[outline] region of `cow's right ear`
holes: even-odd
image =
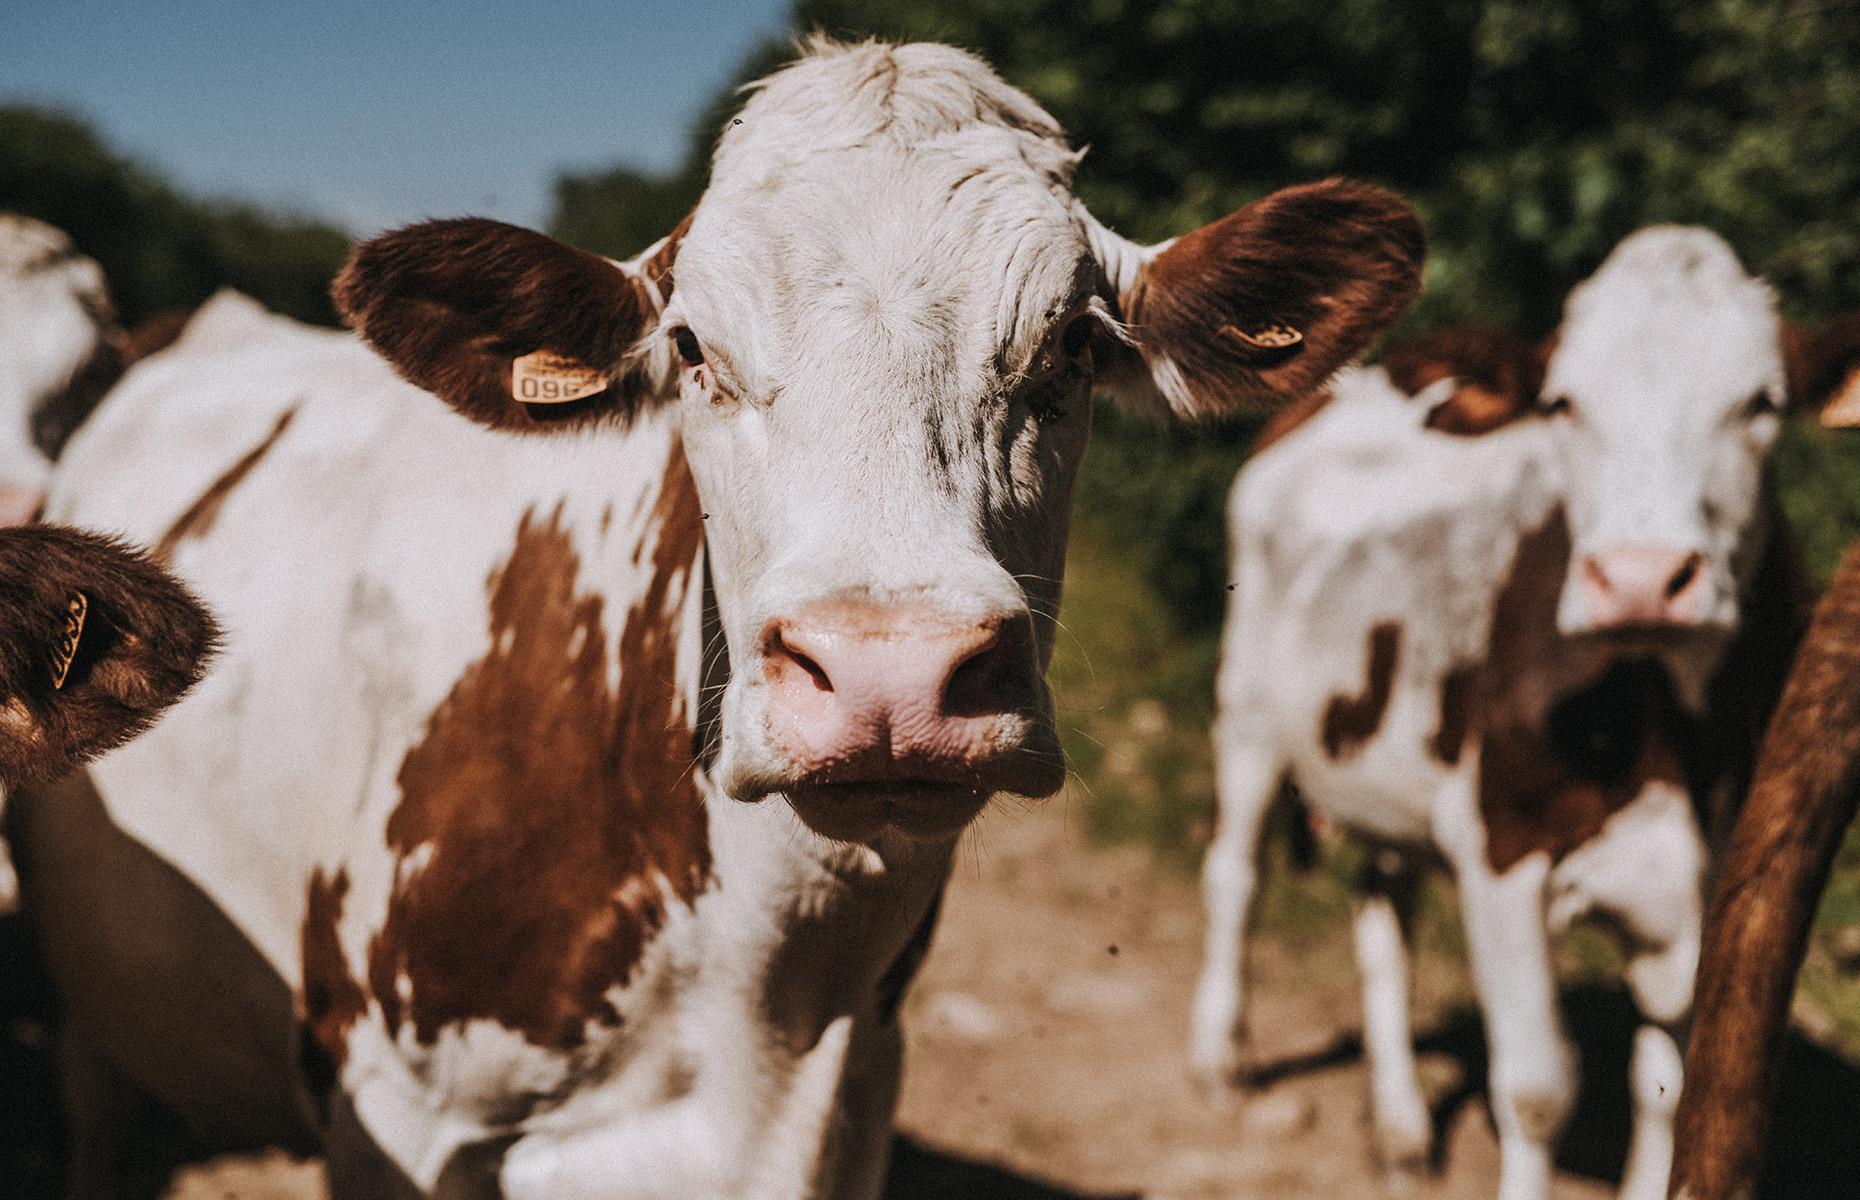
[[[480,217],[425,222],[381,235],[358,246],[331,289],[340,313],[402,376],[480,423],[511,431],[553,430],[632,415],[652,389],[628,354],[652,330],[672,287],[672,264],[688,220],[669,237],[629,263],[619,264],[529,230]]]
[[[1839,315],[1811,332],[1785,324],[1781,338],[1791,409],[1818,411],[1824,427],[1860,427],[1860,310]]]
[[[196,682],[218,642],[217,628],[206,610],[174,578],[143,555],[109,539],[58,526],[38,525],[0,529],[0,784],[14,784],[56,775],[121,743],[144,728]]]
[[[1484,327],[1448,327],[1406,338],[1386,352],[1381,363],[1393,386],[1412,397],[1443,379],[1455,380],[1452,391],[1431,406],[1423,423],[1429,428],[1467,437],[1492,431],[1535,411],[1548,355],[1502,329]]]

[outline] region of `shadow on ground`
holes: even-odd
[[[890,1169],[881,1200],[1102,1200],[1141,1200],[1137,1194],[1082,1193],[1043,1183],[1001,1167],[960,1158],[923,1145],[905,1134],[894,1135]]]
[[[1860,1195],[1860,1068],[1790,1030],[1787,1039],[1765,1168],[1759,1183],[1758,1200],[1849,1200]],[[1561,998],[1565,1023],[1581,1054],[1581,1092],[1556,1157],[1560,1170],[1617,1185],[1626,1161],[1631,1105],[1627,1082],[1632,1043],[1639,1019],[1626,989],[1615,985],[1587,984],[1566,989]],[[1459,1082],[1434,1104],[1435,1170],[1441,1169],[1447,1133],[1467,1103],[1484,1099],[1489,1074],[1482,1020],[1474,1010],[1462,1010],[1415,1039],[1417,1053],[1443,1055],[1457,1062]],[[1258,1066],[1249,1074],[1248,1083],[1263,1087],[1294,1076],[1358,1062],[1363,1054],[1360,1037],[1348,1035],[1313,1053]]]

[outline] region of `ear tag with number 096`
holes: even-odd
[[[526,404],[567,403],[599,393],[607,388],[611,381],[605,373],[568,358],[545,351],[537,351],[512,360],[512,394],[515,399]]]

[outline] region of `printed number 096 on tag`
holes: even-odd
[[[544,404],[569,402],[599,393],[607,388],[611,382],[605,373],[548,352],[539,351],[514,359],[512,366],[512,394],[519,402]]]

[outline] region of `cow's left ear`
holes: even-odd
[[[117,745],[143,729],[198,680],[217,643],[217,628],[206,610],[176,580],[139,553],[111,540],[62,527],[40,525],[0,529],[0,785],[50,777]]]
[[[1811,332],[1785,324],[1781,338],[1791,409],[1819,411],[1821,423],[1829,427],[1860,427],[1860,310],[1838,316]]]
[[[1412,398],[1442,379],[1453,379],[1452,390],[1432,404],[1423,423],[1427,428],[1464,436],[1476,436],[1496,430],[1535,411],[1549,348],[1535,349],[1507,331],[1490,327],[1447,327],[1409,337],[1388,349],[1380,362],[1393,385]]]
[[[1418,218],[1401,198],[1376,187],[1335,179],[1278,191],[1209,225],[1157,247],[1142,248],[1103,233],[1105,267],[1130,344],[1100,365],[1100,383],[1138,406],[1162,406],[1182,417],[1199,417],[1278,408],[1309,393],[1402,313],[1421,289],[1426,239]]]
[[[653,389],[628,354],[653,327],[672,287],[672,264],[687,223],[636,259],[622,265],[520,227],[478,217],[427,222],[384,234],[358,246],[331,289],[341,315],[403,376],[482,424],[513,431],[558,429],[616,417],[629,418]]]

